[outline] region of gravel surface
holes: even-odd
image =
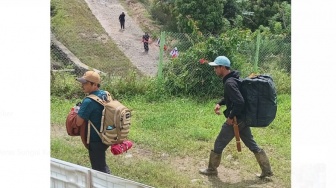
[[[127,13],[123,6],[120,4],[118,0],[85,0],[92,12],[98,20],[109,36],[117,45],[137,68],[145,74],[151,76],[155,76],[157,73],[157,66],[159,59],[159,47],[155,45],[155,42],[149,45],[149,52],[145,53],[143,48],[142,37],[144,34],[144,32],[137,24]],[[123,12],[126,14],[125,19],[125,29],[123,30],[120,29],[119,16]]]

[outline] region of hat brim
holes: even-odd
[[[81,83],[86,83],[88,81],[82,77],[81,78],[77,78],[75,79]]]
[[[211,65],[209,66],[220,66],[214,62],[211,62],[207,64]]]

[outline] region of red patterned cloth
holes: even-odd
[[[131,141],[127,140],[125,141],[121,142],[123,143],[111,145],[111,150],[112,154],[117,155],[118,155],[128,150],[132,147],[133,143]]]

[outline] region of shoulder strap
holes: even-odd
[[[237,78],[231,77],[227,79],[229,79],[231,78],[233,80],[239,85],[237,86],[240,86],[243,80],[242,78]]]
[[[105,105],[103,100],[98,97],[97,95],[91,94],[86,97],[88,97],[99,103],[104,106]],[[108,91],[105,91],[105,92],[107,96],[106,102],[107,101],[112,101],[113,99],[111,95]]]
[[[98,134],[99,136],[99,131],[97,129],[90,120],[89,122],[89,127],[91,125],[95,130]]]
[[[90,98],[104,106],[103,100],[101,99],[97,96],[93,94],[91,94],[86,97]]]
[[[87,143],[88,145],[90,140],[90,136],[91,126],[92,126],[100,138],[101,138],[101,136],[99,132],[96,127],[95,127],[91,121],[89,121],[88,124],[88,130],[87,139]]]

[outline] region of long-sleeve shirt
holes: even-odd
[[[228,118],[228,117],[232,119],[235,116],[239,117],[243,111],[244,109],[245,102],[243,97],[239,89],[238,78],[239,80],[239,72],[237,71],[231,71],[230,73],[223,78],[224,92],[224,97],[217,103],[220,105],[226,105],[226,109],[224,112],[225,117]]]

